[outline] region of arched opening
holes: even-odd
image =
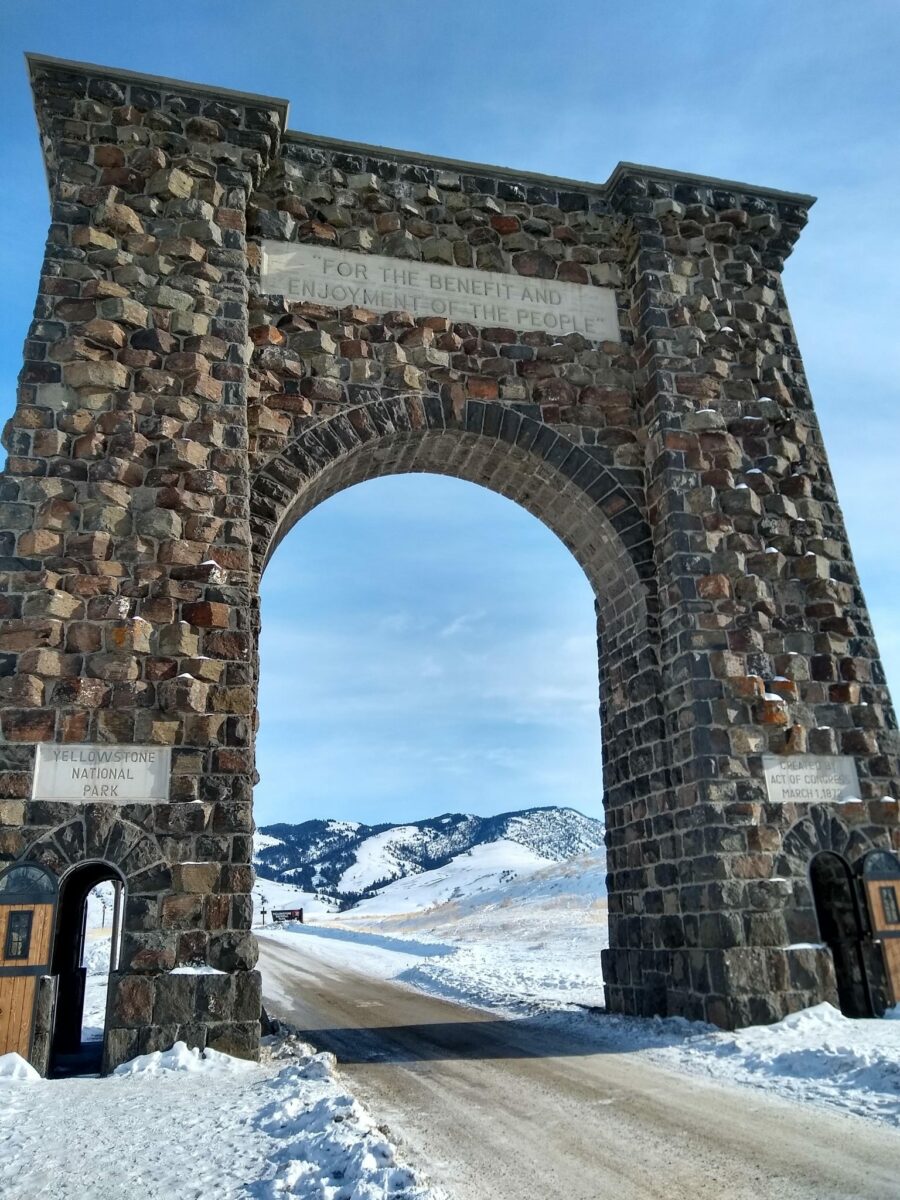
[[[124,879],[116,868],[101,860],[76,865],[64,876],[61,885],[51,972],[57,979],[56,1009],[50,1060],[50,1074],[57,1076],[90,1073],[100,1070],[106,1021],[106,995],[110,971],[116,970],[122,926]]]
[[[870,1017],[875,1015],[863,953],[864,923],[851,867],[842,856],[832,851],[824,851],[815,855],[810,865],[810,880],[821,938],[831,950],[841,1011],[847,1017]]]
[[[555,533],[580,565],[593,591],[599,635],[600,719],[603,751],[602,790],[607,828],[607,865],[609,893],[609,950],[603,954],[607,1000],[616,1011],[655,1014],[681,1002],[670,980],[665,904],[637,920],[634,897],[654,886],[654,858],[638,851],[651,834],[646,813],[665,804],[670,787],[669,752],[661,721],[657,615],[652,546],[632,461],[634,446],[623,448],[623,459],[570,440],[567,429],[554,430],[524,412],[470,400],[459,410],[433,395],[370,396],[359,406],[315,422],[272,455],[256,459],[250,497],[254,563],[260,577],[278,545],[296,523],[323,501],[357,483],[388,475],[434,473],[478,484],[515,502]],[[659,876],[663,887],[678,888],[678,877],[671,872]]]

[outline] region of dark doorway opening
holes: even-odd
[[[103,996],[108,972],[116,969],[120,937],[124,882],[116,869],[104,862],[89,862],[76,867],[63,880],[60,893],[52,967],[52,972],[57,978],[57,993],[49,1075],[56,1077],[100,1072],[105,1026],[105,1005],[99,1029],[84,1030],[85,1004],[88,982],[92,930],[88,928],[89,900],[94,889],[103,884],[112,884],[108,970],[103,963]]]
[[[864,956],[863,943],[865,927],[855,880],[848,862],[836,852],[827,851],[816,854],[810,865],[810,879],[821,937],[832,953],[841,1012],[846,1016],[856,1018],[873,1017],[875,1013]]]

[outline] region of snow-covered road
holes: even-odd
[[[315,1045],[332,1050],[354,1091],[404,1140],[406,1151],[458,1200],[516,1200],[553,1195],[572,1200],[592,1200],[609,1195],[621,1200],[818,1200],[845,1197],[897,1200],[900,1131],[874,1123],[672,1071],[650,1060],[639,1037],[630,1047],[621,1024],[598,1018],[588,1036],[576,1023],[544,1014],[513,1019],[422,994],[371,973],[375,959],[402,952],[398,946],[356,944],[357,963],[347,966],[347,944],[335,937],[261,939],[265,995],[269,1010],[297,1024]]]

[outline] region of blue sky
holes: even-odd
[[[0,239],[0,407],[9,414],[46,232],[46,193],[22,55],[25,49],[290,98],[292,128],[602,182],[618,160],[635,161],[816,194],[819,199],[784,277],[864,587],[895,694],[900,696],[900,562],[896,526],[900,367],[896,320],[900,236],[893,202],[900,188],[898,57],[900,53],[900,9],[895,0],[704,3],[499,2],[428,5],[402,0],[315,6],[294,0],[93,3],[31,2],[5,5],[0,21],[4,237]],[[369,482],[335,497],[306,517],[282,545],[265,578],[258,821],[333,815],[366,820],[407,819],[451,808],[485,812],[558,801],[600,813],[599,734],[592,597],[580,570],[552,534],[506,500],[459,481],[413,476]]]

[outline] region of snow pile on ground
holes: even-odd
[[[116,1068],[114,1074],[118,1076],[151,1076],[166,1072],[181,1072],[204,1073],[224,1071],[254,1070],[254,1064],[216,1051],[211,1048],[201,1050],[197,1047],[189,1048],[184,1041],[178,1041],[169,1050],[152,1052],[138,1057]]]
[[[8,1052],[0,1056],[0,1083],[7,1081],[34,1081],[40,1079],[38,1072],[23,1058],[17,1052]]]
[[[710,1077],[773,1091],[787,1098],[819,1103],[900,1126],[900,1009],[892,1009],[887,1020],[849,1020],[830,1004],[824,1003],[791,1015],[776,1024],[726,1032],[692,1025],[686,1038],[651,1053],[657,1061]]]
[[[0,1195],[6,1200],[130,1200],[142,1196],[221,1200],[443,1200],[398,1159],[395,1147],[334,1075],[332,1059],[293,1039],[268,1042],[261,1066],[210,1051],[191,1050],[182,1042],[166,1053],[142,1056],[110,1077],[48,1081],[12,1073],[18,1067],[0,1058]]]
[[[86,942],[84,954],[82,960],[82,964],[87,970],[88,976],[108,976],[110,965],[111,939],[110,933]]]
[[[88,938],[86,942],[82,962],[87,971],[85,987],[85,999],[82,1023],[82,1036],[84,1041],[98,1041],[102,1039],[105,1021],[111,946],[111,933],[98,930],[88,930]]]
[[[354,1097],[336,1086],[331,1055],[307,1054],[270,1081],[271,1101],[259,1111],[255,1124],[272,1140],[269,1156],[275,1171],[254,1194],[260,1197],[315,1197],[324,1200],[384,1200],[389,1196],[401,1200],[438,1200],[438,1193],[419,1184],[413,1172],[397,1160],[395,1148]]]

